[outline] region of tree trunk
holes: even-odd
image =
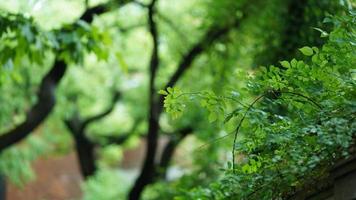
[[[0,200],[6,200],[6,181],[5,177],[1,174],[0,175]]]
[[[82,175],[83,175],[84,179],[86,179],[91,176],[94,175],[97,169],[95,162],[95,145],[90,141],[84,135],[80,135],[75,137],[76,149],[77,154],[81,171]]]

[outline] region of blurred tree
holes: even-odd
[[[266,140],[262,127],[266,127],[266,132],[282,131],[285,124],[278,121],[279,117],[292,119],[294,133],[298,133],[298,127],[305,127],[297,118],[301,117],[290,113],[291,108],[280,102],[280,97],[285,97],[282,89],[308,91],[313,90],[317,91],[321,88],[312,84],[304,86],[293,78],[307,81],[313,77],[318,80],[332,79],[326,75],[322,78],[313,76],[307,77],[308,67],[293,71],[296,77],[290,77],[290,65],[301,65],[296,61],[282,61],[294,58],[302,59],[306,55],[317,53],[327,40],[318,36],[327,36],[335,26],[321,23],[329,13],[345,16],[344,7],[352,8],[353,4],[347,1],[324,0],[320,1],[269,0],[265,1],[227,0],[138,1],[134,0],[90,1],[86,0],[66,1],[23,1],[19,0],[1,5],[3,12],[0,16],[0,92],[5,95],[0,95],[0,150],[1,154],[0,171],[12,181],[20,185],[33,178],[30,168],[30,162],[39,156],[69,152],[73,141],[82,173],[86,181],[84,190],[97,198],[110,199],[127,198],[131,200],[142,199],[172,199],[176,196],[182,199],[214,199],[235,198],[236,194],[229,190],[245,188],[238,180],[251,181],[252,188],[257,189],[266,183],[273,185],[281,182],[260,182],[251,175],[263,166],[258,159],[251,158],[240,168],[233,162],[223,173],[219,170],[230,160],[228,155],[231,145],[238,149],[236,140],[243,140],[241,160],[246,160],[245,155],[255,155],[274,163],[268,152],[285,148]],[[105,159],[104,152],[109,152],[117,163],[120,152],[141,139],[146,140],[145,155],[138,177],[129,189],[130,183],[112,185],[112,177],[107,175],[115,171],[103,163],[113,163]],[[178,180],[170,181],[168,174],[169,165],[174,164],[179,166],[183,162],[190,163],[183,167],[189,172]],[[246,132],[254,130],[252,136],[232,139],[228,136],[241,126],[238,116],[248,121],[241,131]],[[197,150],[191,150],[182,158],[173,159],[177,148],[195,148],[206,143],[208,144]],[[301,118],[313,121],[314,111],[310,106],[305,109],[295,106],[305,112]],[[162,154],[158,150],[160,138],[168,138],[168,142],[164,144]],[[111,189],[103,186],[97,191],[94,183],[111,185]],[[300,99],[286,98],[293,107]],[[258,93],[262,93],[251,106],[247,105]],[[267,71],[258,65],[275,65]],[[288,181],[278,192],[282,192],[291,185]],[[312,66],[321,64],[325,59],[321,58]],[[242,177],[235,174],[236,170],[242,170]],[[258,111],[254,109],[254,103],[261,106]],[[211,188],[208,194],[203,194],[205,188]],[[283,107],[285,112],[277,112],[279,107]],[[100,196],[103,189],[109,194]],[[226,185],[228,193],[221,192]],[[268,127],[276,124],[283,128]],[[28,137],[32,132],[38,132],[34,136]],[[268,143],[261,147],[259,141]],[[23,145],[15,145],[25,139]],[[164,106],[170,115],[163,112]],[[335,56],[326,52],[325,56]],[[332,62],[342,62],[335,58]],[[337,91],[341,88],[328,88]],[[286,82],[293,84],[289,88]],[[345,66],[352,66],[346,62]]]

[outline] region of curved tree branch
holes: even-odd
[[[235,23],[225,26],[222,27],[218,26],[213,26],[209,28],[209,29],[202,38],[202,39],[195,44],[181,59],[176,70],[170,78],[164,88],[173,87],[183,74],[186,70],[190,68],[197,57],[201,54],[215,42],[225,35],[233,28],[238,28],[240,25],[241,18],[240,20],[236,20]],[[163,97],[161,94],[159,102],[161,108],[163,105],[164,99],[164,95]]]
[[[107,12],[111,10],[110,7],[111,3],[114,3],[112,2],[119,4],[118,6],[121,7],[129,3],[136,3],[135,0],[113,0],[106,3],[103,3],[86,9],[86,10],[82,15],[80,18],[80,20],[86,21],[87,23],[91,23],[96,15],[99,15]]]
[[[161,13],[159,12],[157,12],[157,16],[170,27],[171,27],[171,28],[180,38],[184,40],[184,43],[188,44],[189,43],[189,39],[188,39],[187,35],[185,35],[173,21]]]
[[[188,127],[177,131],[177,134],[172,135],[163,150],[159,164],[159,172],[158,177],[165,179],[166,177],[168,168],[171,161],[174,153],[177,147],[184,138],[193,132],[193,129],[190,127]]]
[[[136,131],[142,121],[142,119],[139,119],[135,120],[133,125],[132,126],[130,130],[125,133],[121,134],[118,136],[113,136],[116,134],[108,134],[111,136],[106,136],[105,138],[106,142],[98,144],[98,145],[102,146],[110,144],[120,145],[126,142]],[[139,136],[144,136],[141,134],[139,134]]]
[[[211,46],[214,42],[218,40],[229,32],[232,28],[237,27],[241,24],[237,21],[233,24],[231,24],[226,26],[220,27],[222,26],[214,26],[210,27],[208,31],[205,34],[200,41],[199,41],[184,55],[179,63],[177,68],[176,70],[170,78],[165,87],[163,88],[173,87],[175,84],[186,70],[190,68],[194,60],[205,50]]]
[[[80,18],[80,20],[87,21],[85,22],[91,23],[93,20],[95,15],[99,15],[108,11],[107,5],[105,4],[101,4],[96,6],[95,6],[87,9],[82,15]]]
[[[37,96],[38,99],[36,104],[28,111],[25,121],[9,131],[0,135],[0,152],[25,138],[46,119],[53,109],[55,105],[55,91],[60,81],[63,77],[67,68],[67,64],[63,61],[57,58],[55,61],[53,66],[50,70],[44,77],[41,82]],[[80,20],[83,20],[89,23],[93,21],[93,16],[99,14],[103,13],[106,9],[102,9],[102,6],[96,6],[98,7],[91,8],[85,11],[80,18]]]
[[[82,128],[85,129],[87,125],[91,123],[101,119],[108,115],[109,114],[114,110],[116,102],[121,98],[121,93],[117,91],[115,91],[113,96],[112,99],[110,106],[102,112],[93,116],[86,118],[88,119],[83,120],[82,124]]]
[[[55,90],[59,82],[64,75],[67,65],[62,61],[56,60],[52,68],[44,77],[41,82],[37,96],[38,99],[36,104],[31,108],[27,114],[25,121],[11,130],[5,133],[0,135],[0,152],[10,146],[20,141],[30,134],[33,130],[45,120],[52,110],[55,104]]]
[[[173,87],[183,74],[186,70],[190,68],[197,57],[201,54],[215,42],[225,35],[233,28],[238,28],[240,25],[241,18],[240,20],[236,20],[235,23],[224,26],[223,27],[219,26],[214,26],[210,27],[203,37],[182,57],[175,72],[173,74],[169,79],[167,83],[164,87],[164,88]],[[165,99],[163,98],[165,97],[161,96],[161,100]]]
[[[121,96],[120,92],[115,91],[113,95],[112,100],[109,107],[104,111],[85,120],[80,118],[80,113],[76,112],[72,115],[70,119],[63,120],[64,122],[73,137],[75,144],[76,151],[79,162],[80,169],[82,174],[85,179],[91,176],[96,172],[97,168],[95,161],[95,151],[96,143],[92,142],[87,136],[86,129],[89,124],[101,119],[106,116],[112,112],[114,108],[116,103]]]

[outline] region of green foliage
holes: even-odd
[[[352,11],[347,16],[333,17],[334,29],[329,35],[329,41],[320,49],[306,46],[300,49],[304,55],[310,57],[302,60],[281,61],[281,67],[263,68],[252,77],[247,85],[247,90],[254,94],[262,94],[246,107],[231,117],[240,119],[235,132],[236,140],[233,147],[233,157],[240,157],[239,161],[229,165],[224,174],[218,181],[214,181],[207,187],[198,187],[181,192],[176,199],[282,199],[293,193],[297,189],[303,188],[308,183],[326,176],[329,167],[337,160],[348,155],[355,136],[356,125],[355,120],[356,103],[355,79],[352,73],[356,64],[355,60],[356,52],[355,44],[356,38],[355,26],[356,15]],[[216,114],[204,98],[206,97],[201,95],[203,106],[211,113]],[[214,106],[220,100],[209,97],[208,101],[213,101]],[[172,93],[168,93],[166,99],[174,98]],[[174,107],[169,100],[169,107]],[[231,115],[224,119],[230,120]]]
[[[180,90],[181,89],[174,87],[176,88],[167,88],[167,91],[161,90],[159,92],[160,94],[165,95],[164,100],[164,106],[167,112],[175,119],[181,116],[187,104],[193,100],[200,100],[199,103],[201,107],[209,111],[209,117],[208,115],[209,122],[213,122],[219,119],[220,121],[222,120],[226,123],[234,116],[235,116],[239,109],[235,109],[232,113],[228,113],[227,109],[229,104],[232,102],[238,102],[241,106],[245,106],[243,103],[239,102],[239,98],[240,94],[234,90],[227,90],[223,95],[219,95],[212,91],[195,92],[185,93]],[[220,116],[225,116],[225,118]]]
[[[179,98],[184,96],[181,95],[183,95],[180,89],[176,87],[174,88],[169,87],[168,86],[167,91],[161,90],[160,89],[159,94],[166,95],[165,98],[164,102],[164,106],[167,112],[171,114],[173,118],[177,118],[177,117],[181,116],[183,110],[185,106],[185,104],[177,100]]]
[[[157,180],[145,190],[144,199],[278,199],[286,197],[292,191],[315,179],[325,176],[328,167],[336,160],[349,154],[348,148],[353,144],[355,128],[355,13],[346,16],[339,4],[349,5],[349,1],[319,0],[300,1],[286,0],[248,1],[244,0],[174,0],[168,1],[158,1],[154,20],[157,24],[160,63],[154,87],[161,88],[166,84],[186,53],[199,41],[209,27],[224,27],[239,20],[240,24],[214,42],[197,47],[195,51],[203,49],[174,87],[158,91],[164,98],[165,112],[159,118],[160,136],[178,138],[177,131],[188,126],[195,130],[178,145],[171,164],[182,170],[183,176],[167,180]],[[83,184],[84,199],[124,199],[134,177],[130,172],[119,172],[115,169],[125,149],[138,146],[148,126],[149,95],[148,86],[150,75],[147,71],[152,45],[152,39],[147,26],[147,8],[134,2],[116,10],[119,4],[109,4],[108,9],[113,11],[96,17],[92,25],[77,19],[80,15],[83,1],[10,1],[28,8],[32,4],[43,6],[39,11],[32,8],[32,13],[12,14],[5,12],[0,14],[0,129],[3,133],[24,120],[26,112],[36,101],[36,91],[41,80],[56,59],[62,59],[68,64],[78,65],[69,68],[56,93],[57,99],[56,108],[46,123],[36,130],[35,136],[1,154],[0,171],[18,185],[22,185],[34,177],[30,167],[31,162],[40,156],[70,152],[73,148],[71,137],[62,122],[76,112],[83,118],[101,113],[110,103],[112,90],[120,90],[122,96],[115,105],[114,111],[87,129],[89,139],[103,146],[96,149],[99,167],[98,173]],[[108,145],[109,138],[121,136],[130,132],[132,136],[123,146]],[[141,120],[135,130],[131,129],[136,120]],[[64,17],[62,8],[68,8]],[[275,65],[263,68],[258,65]],[[332,13],[339,17],[333,17],[326,13]],[[97,1],[89,2],[94,5]]]
[[[48,51],[58,51],[60,58],[68,62],[82,63],[84,54],[91,51],[95,53],[99,59],[107,59],[107,52],[103,51],[103,47],[110,44],[110,40],[108,36],[101,32],[95,27],[90,25],[84,21],[80,20],[70,25],[65,25],[59,29],[51,31],[45,31],[38,27],[38,26],[31,17],[26,17],[20,14],[5,13],[0,14],[0,39],[1,43],[0,48],[2,52],[0,56],[0,65],[3,65],[3,68],[11,69],[15,66],[19,66],[23,58],[28,58],[32,63],[43,64],[44,59],[43,59]]]
[[[19,14],[1,13],[0,18],[0,51],[2,52],[0,55],[0,65],[2,65],[1,69],[11,69],[15,66],[19,66],[19,65],[24,57],[28,57],[32,62],[40,64],[43,63],[43,58],[47,49],[51,46],[50,39],[49,35],[44,34],[41,29],[37,27],[34,23],[33,19]]]
[[[84,193],[83,200],[95,200],[99,199],[102,200],[106,200],[125,199],[126,192],[129,188],[131,184],[127,184],[128,180],[124,180],[128,178],[126,177],[124,172],[119,171],[110,169],[101,169],[92,177],[82,185]],[[126,181],[126,184],[117,184],[118,179],[123,182]]]
[[[44,134],[43,133],[42,137],[34,136],[31,137],[27,140],[26,145],[16,148],[11,148],[3,152],[0,156],[1,161],[0,164],[0,172],[6,175],[11,182],[17,186],[24,187],[26,183],[34,179],[36,175],[32,169],[31,165],[33,161],[34,161],[39,157],[47,154],[53,151],[53,146],[55,146],[55,142],[49,138],[54,138],[53,133],[48,132]]]
[[[109,145],[104,148],[103,148],[100,153],[101,153],[100,158],[101,156],[101,163],[100,163],[102,167],[116,166],[122,158],[123,155],[122,148],[116,145]]]
[[[98,28],[90,25],[86,21],[79,20],[73,24],[65,26],[59,29],[54,31],[55,39],[56,37],[55,45],[59,51],[59,57],[67,62],[72,62],[76,63],[81,64],[83,63],[84,55],[87,53],[93,52],[99,60],[106,60],[108,57],[108,52],[103,48],[111,44],[110,37],[107,35],[99,31]]]
[[[305,47],[299,49],[304,55],[308,56],[312,56],[313,54],[313,49],[309,47],[305,46]]]
[[[43,75],[53,61],[54,54],[68,63],[73,63],[82,64],[84,58],[88,53],[93,52],[99,60],[107,59],[108,55],[104,48],[110,45],[110,40],[107,35],[95,27],[80,20],[71,25],[67,25],[55,30],[44,30],[36,24],[33,18],[18,14],[3,12],[0,15],[0,91],[7,94],[0,97],[1,103],[0,107],[2,111],[0,115],[0,120],[1,132],[5,132],[11,128],[16,124],[20,123],[24,120],[25,112],[36,100],[34,94]],[[54,145],[61,142],[60,137],[51,137],[59,140],[54,142],[49,138],[43,136],[39,138],[31,139],[26,141],[25,147],[11,148],[1,154],[1,164],[0,171],[10,178],[9,180],[21,186],[35,177],[31,169],[31,162],[43,154],[52,152],[53,149],[48,147],[48,145]],[[48,144],[43,143],[45,138],[48,140]]]

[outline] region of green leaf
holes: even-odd
[[[30,24],[26,24],[22,26],[22,33],[25,37],[26,39],[29,43],[33,42],[33,41],[35,37],[31,30],[31,28]]]
[[[116,55],[116,58],[119,63],[119,65],[126,75],[128,72],[128,66],[120,52],[116,52],[115,57]]]
[[[167,94],[169,93],[164,90],[160,90],[159,89],[158,94],[165,95],[169,95]]]
[[[280,63],[283,67],[288,68],[292,67],[291,66],[289,62],[287,61],[281,61]]]
[[[315,27],[312,29],[319,31],[321,33],[320,37],[323,37],[321,38],[326,37],[329,35],[326,31],[325,31],[319,28],[315,28]]]
[[[315,53],[319,53],[319,49],[316,47],[312,47],[312,48]]]
[[[84,29],[84,30],[89,32],[90,30],[91,32],[91,26],[86,22],[82,20],[78,20],[77,23],[78,25]]]
[[[308,56],[312,56],[313,54],[313,49],[309,47],[305,46],[299,49],[304,55]]]
[[[173,88],[169,87],[167,89],[168,93],[170,93],[170,94],[174,92]]]
[[[210,123],[216,121],[217,119],[217,117],[216,113],[212,112],[210,113],[208,118]]]
[[[7,69],[12,70],[14,66],[13,63],[12,59],[8,59],[6,63],[4,64],[4,68]]]
[[[297,60],[296,59],[292,59],[291,63],[290,61],[292,67],[297,67]]]

